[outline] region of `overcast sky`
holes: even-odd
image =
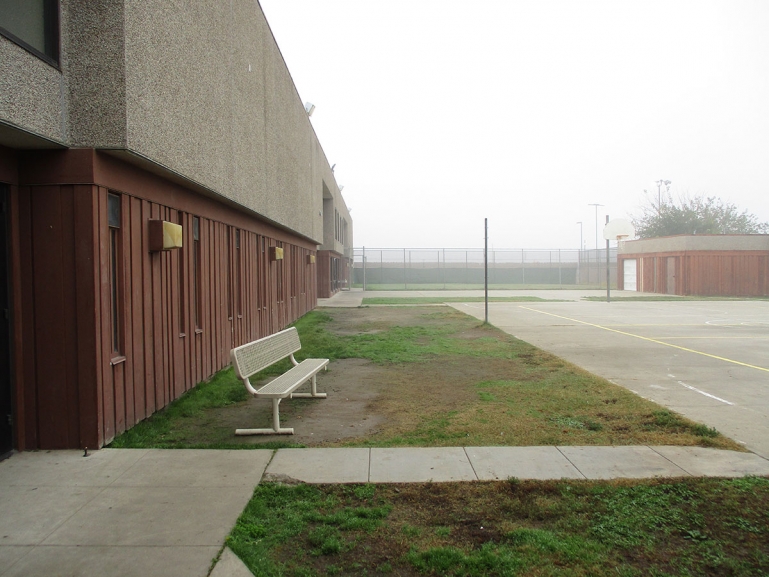
[[[317,105],[311,121],[352,212],[355,247],[483,247],[483,218],[489,218],[489,243],[496,248],[578,248],[582,221],[585,247],[595,246],[595,203],[599,203],[599,245],[605,216],[626,218],[643,204],[645,188],[656,200],[658,179],[672,180],[671,194],[718,196],[769,221],[769,2],[762,0],[687,1],[411,0],[260,0],[262,6],[303,102]]]

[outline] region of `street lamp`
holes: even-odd
[[[598,216],[597,218],[598,211],[598,207],[603,206],[605,205],[594,203],[590,203],[589,206],[594,206],[595,208],[595,247],[597,251],[598,249]]]
[[[583,222],[581,221],[579,221],[576,223],[580,225],[580,242],[579,247],[580,251],[582,250],[583,246]]]
[[[658,189],[658,217],[661,213],[661,186],[664,185],[666,186],[666,193],[668,192],[671,184],[671,180],[661,180],[656,181]]]

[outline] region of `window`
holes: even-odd
[[[235,272],[236,276],[235,280],[236,284],[235,290],[236,304],[236,312],[238,316],[242,315],[242,268],[241,252],[240,249],[241,238],[240,229],[235,229],[235,257],[236,261],[235,266]]]
[[[275,260],[276,264],[277,303],[281,303],[284,302],[284,296],[285,296],[283,291],[284,281],[283,274],[284,276],[284,259]],[[276,246],[283,249],[283,242],[276,242]]]
[[[0,0],[0,33],[32,53],[54,65],[58,64],[59,54],[59,0]]]
[[[119,355],[122,349],[121,334],[122,330],[120,299],[120,290],[121,274],[120,267],[122,251],[121,242],[121,214],[120,197],[113,194],[108,194],[108,207],[109,247],[110,273],[110,309],[112,352]]]
[[[186,313],[187,309],[186,296],[186,281],[185,277],[186,259],[186,252],[184,248],[185,243],[182,243],[183,247],[178,251],[177,256],[178,260],[179,296],[178,300],[179,304],[179,331],[182,336],[186,334]],[[178,212],[178,221],[184,231],[184,212]]]
[[[200,228],[200,219],[196,215],[193,219],[193,296],[195,311],[195,326],[197,330],[201,329],[202,321],[201,298],[200,280],[201,270]]]

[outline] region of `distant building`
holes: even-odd
[[[0,13],[0,205],[3,210],[0,253],[2,325],[0,349],[0,455],[12,449],[98,448],[228,364],[230,348],[281,329],[316,306],[318,294],[328,296],[343,286],[352,244],[352,221],[328,163],[260,7],[253,1],[79,0],[6,0]],[[167,243],[182,247],[163,250],[164,231]]]
[[[618,288],[626,290],[681,295],[718,296],[769,296],[769,235],[680,235],[621,242],[618,252]]]

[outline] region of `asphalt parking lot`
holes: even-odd
[[[769,301],[669,301],[661,302],[625,301],[601,302],[573,301],[540,303],[489,303],[489,322],[507,332],[688,417],[718,430],[765,458],[769,458]],[[484,303],[453,304],[456,308],[480,319],[484,318]]]

